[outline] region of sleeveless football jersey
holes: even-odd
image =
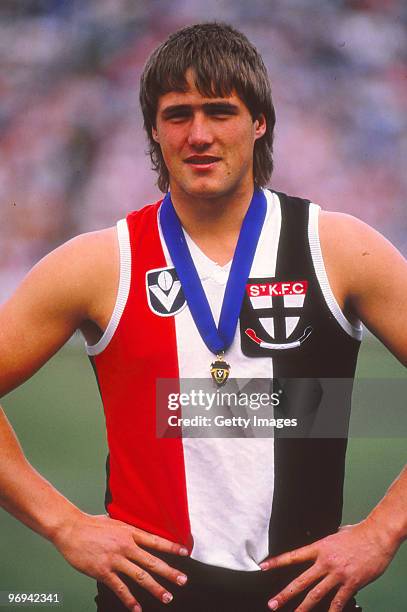
[[[337,530],[341,519],[346,438],[287,438],[276,432],[273,438],[156,438],[156,379],[209,378],[209,365],[215,358],[203,342],[194,323],[159,227],[160,202],[132,213],[117,226],[120,255],[120,281],[115,308],[107,328],[97,344],[86,347],[97,377],[105,413],[108,443],[106,508],[110,516],[189,547],[192,558],[210,565],[253,572],[264,558],[311,542]],[[250,273],[235,338],[226,355],[233,378],[288,379],[353,378],[361,336],[361,324],[346,319],[332,293],[323,263],[318,234],[318,206],[305,200],[266,190],[267,212]],[[230,265],[220,266],[208,258],[186,234],[188,245],[216,322],[218,321]]]

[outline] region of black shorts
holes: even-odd
[[[126,577],[121,576],[128,586],[145,612],[180,612],[270,612],[267,603],[273,595],[278,594],[294,577],[299,575],[306,568],[300,566],[270,571],[238,571],[206,565],[192,559],[151,551],[154,555],[159,556],[170,565],[188,575],[188,583],[183,588],[159,576],[153,576],[159,583],[173,594],[174,598],[170,604],[163,604],[144,589]],[[95,599],[98,612],[126,612],[126,609],[112,591],[102,584],[98,583],[98,594]],[[314,612],[327,612],[335,594],[331,594],[314,608]],[[278,611],[293,612],[304,598],[305,594],[294,600]],[[353,598],[345,607],[344,612],[361,611]]]

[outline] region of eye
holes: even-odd
[[[169,113],[165,115],[165,119],[172,122],[172,123],[176,123],[181,122],[191,117],[191,112],[187,110],[178,110],[176,111],[172,111]]]
[[[226,119],[232,116],[236,115],[236,110],[233,106],[217,105],[211,105],[207,110],[207,114],[210,116],[215,117],[219,119]]]
[[[213,112],[209,113],[209,116],[219,119],[227,119],[230,115],[230,113],[218,111],[219,112]]]

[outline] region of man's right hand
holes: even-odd
[[[174,597],[152,577],[151,573],[157,574],[180,586],[186,583],[187,577],[182,573],[143,549],[143,546],[160,551],[184,556],[189,553],[185,547],[104,515],[93,516],[81,512],[74,520],[58,530],[52,540],[57,549],[72,566],[83,573],[102,582],[116,594],[127,609],[137,612],[142,608],[118,574],[125,574],[166,605]]]

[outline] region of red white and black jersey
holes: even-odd
[[[192,559],[216,566],[252,572],[266,556],[304,545],[337,530],[341,517],[346,439],[248,438],[185,438],[159,439],[156,435],[156,380],[160,378],[187,379],[209,377],[209,364],[215,359],[204,343],[194,323],[159,227],[160,202],[132,213],[117,226],[120,255],[120,281],[115,308],[106,331],[98,344],[86,347],[95,369],[105,411],[109,449],[106,505],[109,515],[189,547]],[[305,200],[266,190],[267,212],[250,273],[235,338],[226,356],[234,378],[353,378],[361,336],[361,323],[349,321],[343,314],[331,290],[323,262],[318,235],[318,206]],[[188,245],[216,322],[219,317],[230,265],[220,266],[208,258],[187,235]],[[296,342],[307,329],[309,334],[305,342]]]

